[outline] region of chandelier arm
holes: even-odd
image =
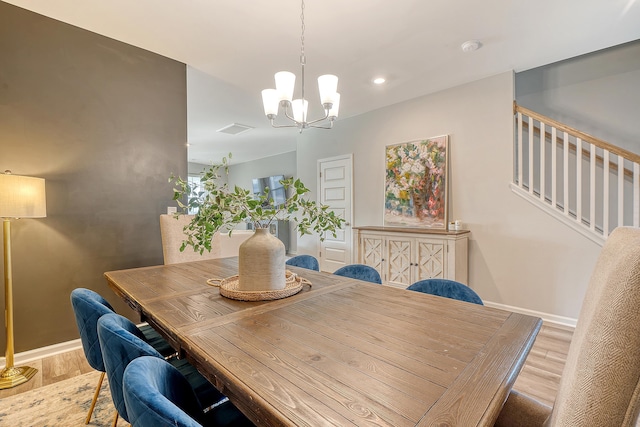
[[[318,122],[328,119],[329,115],[329,110],[325,110],[325,116],[321,118],[309,122],[305,122],[309,125],[311,125]]]
[[[332,129],[334,121],[332,119],[329,123],[329,126],[324,126],[312,125],[308,125],[308,127],[322,129]]]
[[[282,127],[300,127],[303,123],[296,121],[289,113],[288,104],[284,109],[285,117],[292,121],[297,125],[293,126],[291,125],[281,126]]]
[[[278,125],[271,121],[271,126],[274,128],[299,128],[299,126],[297,125]]]

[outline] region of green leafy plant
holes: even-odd
[[[286,220],[294,221],[300,235],[316,233],[320,235],[320,240],[323,241],[327,232],[336,237],[336,230],[341,229],[345,220],[339,217],[325,205],[321,205],[304,197],[309,191],[299,179],[288,178],[280,181],[285,190],[287,196],[283,204],[273,206],[268,187],[263,195],[256,196],[249,191],[237,186],[230,190],[221,173],[228,174],[229,163],[227,158],[223,158],[222,163],[213,165],[207,170],[202,172],[199,185],[172,175],[168,180],[174,184],[174,199],[183,213],[196,212],[192,221],[184,227],[185,239],[180,249],[182,252],[188,245],[202,254],[206,250],[211,251],[211,239],[218,230],[231,234],[236,225],[245,222],[251,222],[255,228],[268,227],[273,221]]]

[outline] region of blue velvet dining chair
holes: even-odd
[[[247,426],[253,425],[243,414],[228,401],[209,410],[205,413],[202,405],[186,378],[172,365],[156,357],[142,356],[130,362],[123,373],[123,395],[130,421],[133,427],[156,427]]]
[[[114,309],[101,295],[91,290],[83,288],[76,288],[71,293],[70,298],[84,353],[88,363],[94,369],[101,372],[98,383],[93,396],[85,423],[86,425],[90,422],[105,375],[105,368],[97,331],[97,321],[103,314],[114,313]],[[146,340],[162,354],[168,356],[174,352],[170,345],[154,330],[150,326],[146,325],[141,328]]]
[[[124,400],[122,384],[124,370],[131,361],[142,356],[152,356],[164,360],[161,354],[145,341],[142,333],[131,321],[124,317],[114,313],[108,313],[100,317],[97,324],[98,334],[107,376],[109,382],[112,399],[117,411],[115,425],[117,421],[118,414],[128,422],[129,418]],[[203,403],[209,406],[226,399],[220,392],[203,377],[198,372],[194,367],[184,360],[175,360],[171,362],[188,380],[192,388]]]
[[[383,284],[379,272],[372,267],[362,264],[350,264],[342,267],[336,270],[333,274],[346,277],[357,279],[374,283],[379,284]]]
[[[428,279],[419,281],[407,287],[407,290],[416,291],[447,298],[483,305],[483,302],[476,292],[464,284],[451,280],[445,279]]]
[[[314,257],[310,255],[298,255],[291,258],[286,261],[286,265],[294,266],[312,270],[316,271],[320,271],[318,260]]]

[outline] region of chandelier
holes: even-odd
[[[317,77],[321,103],[325,113],[323,117],[309,121],[307,116],[308,102],[305,98],[305,68],[306,60],[304,46],[304,35],[305,31],[304,14],[305,4],[302,0],[301,13],[301,52],[300,56],[301,74],[301,98],[293,99],[296,75],[287,71],[280,71],[275,74],[276,89],[266,89],[262,91],[262,97],[265,114],[274,128],[297,127],[300,133],[307,128],[315,128],[330,129],[338,115],[340,95],[337,91],[338,76],[328,74]],[[281,106],[285,116],[294,123],[287,125],[279,125],[274,122]]]

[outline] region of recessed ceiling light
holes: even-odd
[[[378,78],[374,78],[373,81],[374,84],[379,85],[385,83],[386,79],[383,77],[376,77]]]
[[[467,52],[472,52],[478,50],[483,45],[477,40],[470,40],[465,42],[461,45],[461,49],[466,53]]]

